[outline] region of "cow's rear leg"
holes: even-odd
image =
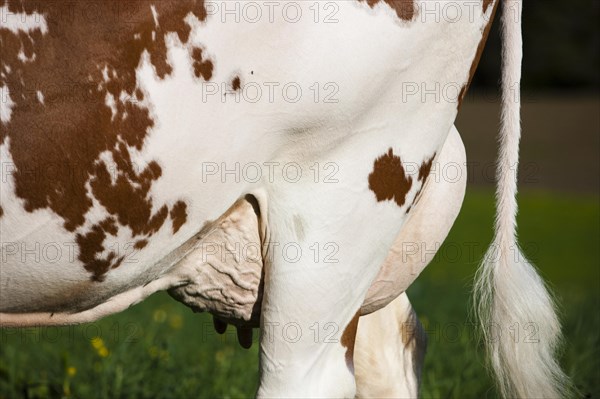
[[[425,332],[416,315],[405,292],[383,308],[368,315],[360,317],[356,339],[354,354],[355,373],[357,392],[356,396],[360,398],[418,398],[422,367],[425,354],[427,341]]]
[[[406,210],[394,204],[378,204],[373,193],[368,191],[356,192],[356,186],[362,183],[349,168],[345,169],[340,165],[340,174],[347,169],[350,176],[349,188],[340,188],[345,176],[340,176],[340,185],[336,186],[289,184],[281,191],[277,188],[261,197],[261,193],[256,193],[267,227],[263,257],[265,261],[264,292],[261,310],[260,382],[258,397],[354,397],[356,392],[353,359],[354,345],[359,312],[367,291],[400,228]],[[361,177],[367,180],[368,172]]]
[[[261,311],[260,366],[261,379],[257,397],[300,398],[324,397],[351,398],[355,396],[355,388],[353,358],[354,346],[360,308],[370,282],[374,276],[385,252],[377,257],[376,263],[372,264],[360,258],[360,250],[369,251],[358,244],[358,253],[353,260],[344,237],[333,235],[329,237],[309,234],[307,223],[320,223],[319,219],[296,215],[301,221],[294,228],[293,215],[289,223],[280,221],[269,225],[279,228],[303,229],[304,238],[277,234],[276,238],[272,236],[267,258],[273,256],[273,261],[265,266],[265,285]],[[352,231],[347,227],[341,226],[342,231]],[[316,263],[314,257],[322,257]]]

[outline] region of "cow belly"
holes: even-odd
[[[165,274],[172,264],[161,261],[200,231],[205,224],[220,217],[237,199],[253,191],[288,192],[299,189],[291,173],[298,168],[323,185],[329,171],[339,167],[343,183],[330,187],[343,193],[339,199],[351,205],[351,195],[359,191],[373,202],[368,212],[380,205],[394,210],[395,204],[379,204],[368,183],[374,161],[392,149],[404,162],[419,165],[440,148],[455,117],[457,104],[451,88],[463,86],[486,20],[483,15],[450,23],[434,19],[402,21],[383,3],[371,10],[366,3],[340,1],[336,24],[315,23],[308,17],[295,24],[281,19],[251,24],[209,16],[204,22],[188,16],[185,22],[191,29],[187,42],[174,32],[166,33],[167,60],[173,68],[167,76],[152,61],[156,54],[144,53],[132,74],[135,78],[134,104],[121,111],[127,101],[106,93],[106,104],[84,103],[78,109],[68,92],[39,94],[36,106],[21,106],[13,88],[14,104],[9,121],[2,121],[7,133],[0,145],[3,167],[11,164],[15,168],[3,171],[0,187],[2,262],[0,270],[0,310],[4,312],[73,311],[91,308],[119,294],[143,286]],[[32,68],[45,60],[44,48],[51,50],[67,39],[73,49],[91,48],[85,55],[99,60],[82,79],[97,79],[91,87],[103,87],[112,82],[112,58],[125,50],[110,43],[82,46],[68,26],[52,23],[52,10],[39,10],[48,21],[48,33],[33,39],[35,58],[22,68]],[[143,131],[137,143],[123,129],[112,142],[106,131],[107,146],[97,149],[91,141],[98,125],[87,131],[86,119],[106,114],[107,124],[136,115],[124,128]],[[57,152],[69,171],[83,170],[84,179],[53,179],[39,172],[49,165],[34,160],[52,158]],[[51,138],[43,127],[61,120],[68,108],[69,124],[51,126],[55,129],[72,129],[77,140],[61,141],[61,133]],[[44,189],[32,194],[35,184],[24,183],[22,174],[31,166]],[[299,2],[303,15],[313,15],[310,2]],[[204,68],[208,59],[214,61],[210,75]],[[152,123],[135,126],[146,114]],[[261,93],[257,102],[251,93],[253,87]],[[407,195],[412,198],[417,192],[416,184]],[[46,43],[53,34],[61,40]],[[60,194],[72,188],[73,197]],[[232,82],[236,80],[241,87],[235,91]],[[81,140],[82,150],[71,142]],[[405,215],[397,218],[398,229]],[[256,180],[256,165],[262,173]]]
[[[384,307],[407,289],[433,258],[445,239],[459,212],[463,201],[467,180],[466,153],[458,131],[453,127],[440,153],[434,161],[433,169],[417,203],[412,208],[400,234],[396,239],[379,273],[370,288],[361,309],[361,314],[366,315]]]

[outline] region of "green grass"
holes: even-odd
[[[164,294],[158,294],[141,304],[124,312],[86,326],[0,331],[0,398],[75,397],[79,398],[210,397],[248,397],[254,394],[257,384],[258,345],[246,351],[239,346],[231,328],[223,338],[215,334],[210,316],[193,313]],[[524,192],[520,197],[521,215],[519,219],[521,241],[527,253],[553,287],[561,302],[566,338],[563,363],[582,393],[594,398],[600,396],[599,314],[599,206],[597,197],[569,197],[552,193]],[[429,334],[429,346],[424,369],[422,390],[424,398],[493,398],[497,396],[486,373],[481,350],[468,323],[469,287],[481,255],[491,238],[493,202],[489,191],[469,191],[460,216],[440,253],[409,290],[409,295]]]
[[[600,372],[599,333],[600,329],[599,300],[600,273],[599,266],[600,219],[598,197],[569,197],[563,194],[536,192],[524,192],[519,197],[520,210],[519,221],[520,241],[528,257],[538,268],[555,293],[561,305],[561,316],[566,336],[563,357],[563,365],[583,395],[594,398],[600,397]],[[486,373],[483,352],[474,335],[469,315],[469,297],[473,276],[487,246],[491,240],[494,204],[490,193],[485,191],[470,191],[467,195],[460,215],[440,252],[408,291],[408,295],[428,331],[429,343],[423,378],[423,398],[498,398],[492,381]]]

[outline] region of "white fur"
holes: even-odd
[[[516,213],[517,172],[520,132],[520,104],[517,94],[521,76],[522,46],[521,25],[520,21],[522,5],[520,0],[505,1],[502,19],[503,48],[502,99],[502,113],[500,135],[500,149],[497,174],[497,209],[494,240],[477,275],[474,288],[475,300],[475,310],[480,321],[493,371],[498,381],[500,391],[504,397],[545,398],[558,398],[567,396],[568,380],[557,363],[555,354],[560,338],[560,327],[552,298],[534,267],[527,261],[518,246],[516,236]]]
[[[29,14],[25,13],[15,13],[10,11],[7,5],[0,6],[0,20],[2,29],[6,29],[14,33],[18,34],[21,32],[30,32],[38,29],[45,34],[48,30],[46,19],[43,15],[36,12],[33,12]]]
[[[10,93],[8,86],[0,86],[0,123],[6,124],[10,121],[12,112],[12,107],[13,109],[15,103],[11,100]]]

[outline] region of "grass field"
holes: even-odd
[[[220,337],[215,334],[210,316],[196,314],[162,293],[124,312],[86,326],[0,331],[0,398],[75,397],[79,398],[222,397],[253,397],[257,383],[258,348],[256,344],[249,350],[241,349],[232,330]],[[562,305],[561,311],[566,336],[563,364],[585,397],[600,398],[599,307],[600,303],[599,202],[597,196],[573,196],[544,192],[525,192],[520,195],[520,236],[524,249],[553,287]],[[409,291],[409,296],[429,334],[429,345],[422,388],[423,398],[493,398],[497,396],[483,364],[482,353],[468,323],[468,299],[472,276],[492,233],[493,199],[490,191],[479,189],[468,192],[462,211],[450,235],[438,255]]]

